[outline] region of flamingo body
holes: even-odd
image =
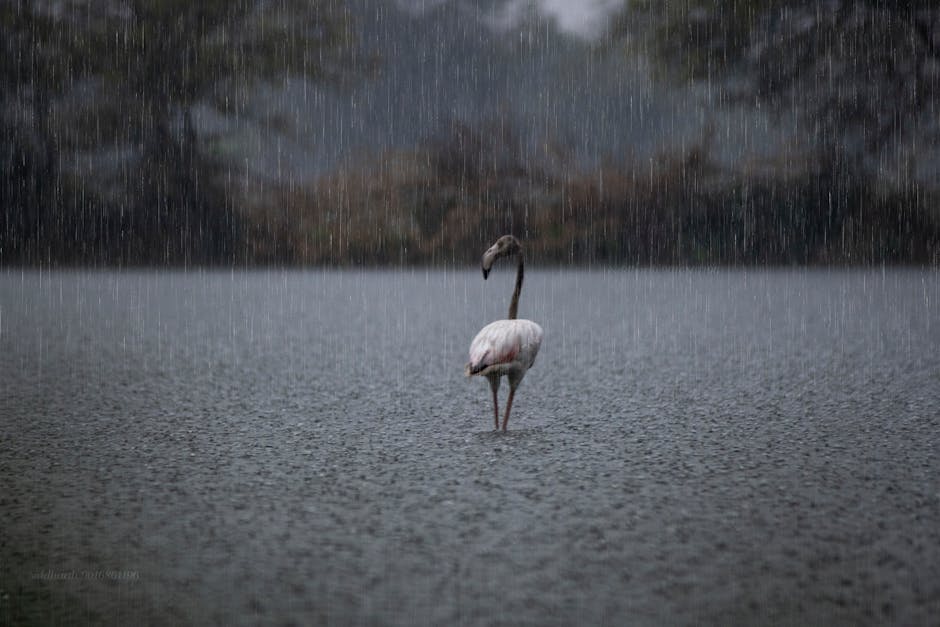
[[[512,319],[494,321],[484,327],[472,341],[469,352],[470,360],[466,368],[466,375],[500,376],[507,375],[513,388],[521,381],[527,371],[533,364],[539,350],[543,335],[543,329],[537,324],[529,320]]]

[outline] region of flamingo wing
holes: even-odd
[[[492,323],[483,328],[474,339],[470,348],[470,361],[467,367],[467,375],[477,374],[488,368],[499,366],[528,369],[533,363],[541,342],[543,332],[540,326],[528,320],[501,320]]]

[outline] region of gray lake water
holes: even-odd
[[[935,270],[528,270],[519,313],[546,329],[540,356],[517,392],[508,434],[494,433],[487,382],[462,376],[470,340],[484,324],[505,316],[514,275],[510,266],[500,266],[485,283],[478,271],[37,272],[6,269],[0,278],[0,623],[134,622],[435,625],[712,624],[934,624],[940,614],[940,274]]]

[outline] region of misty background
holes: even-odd
[[[370,0],[205,2],[196,7],[173,0],[81,2],[4,0],[0,5],[3,34],[0,263],[90,265],[344,265],[472,263],[494,235],[510,231],[525,239],[536,263],[692,264],[939,263],[937,90],[940,82],[940,12],[929,3],[705,1],[673,7],[661,3],[617,0]]]

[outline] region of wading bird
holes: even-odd
[[[543,329],[531,320],[517,319],[518,304],[523,281],[524,269],[522,249],[518,240],[511,235],[504,235],[483,254],[482,269],[484,280],[488,277],[492,265],[499,258],[515,255],[518,261],[515,288],[510,302],[508,319],[495,321],[484,327],[473,340],[469,352],[470,360],[465,369],[466,376],[484,375],[489,381],[493,396],[495,429],[499,429],[498,390],[501,376],[506,375],[510,387],[502,429],[506,430],[515,391],[536,358],[543,335]]]

